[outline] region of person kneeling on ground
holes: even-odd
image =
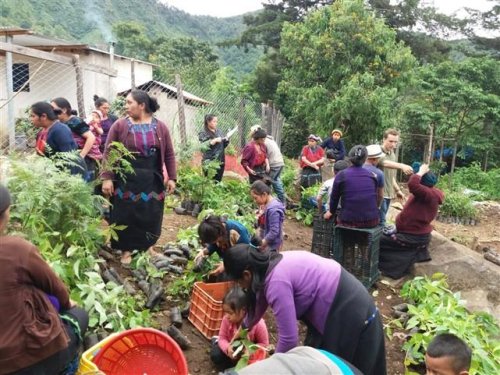
[[[217,267],[208,274],[217,277],[218,281],[224,281],[224,267],[222,262],[225,251],[236,244],[245,243],[250,243],[250,235],[246,227],[240,222],[233,220],[223,220],[220,216],[212,215],[207,215],[203,220],[198,227],[198,233],[200,242],[206,247],[199,251],[194,260],[196,264],[203,258],[212,255],[215,251],[219,256],[221,261]]]
[[[433,339],[428,346],[425,358],[426,370],[426,375],[468,375],[471,363],[471,359],[472,353],[470,348],[459,338],[452,334],[440,334]]]
[[[66,287],[41,256],[37,248],[32,244],[19,237],[1,234],[0,239],[0,313],[2,317],[0,321],[0,374],[59,374],[65,371],[69,371],[77,365],[79,348],[88,325],[88,314],[71,301]],[[6,229],[9,218],[10,195],[7,189],[0,185],[0,234]]]
[[[422,164],[419,168],[418,172],[410,177],[408,187],[411,194],[403,209],[396,218],[396,233],[387,232],[381,237],[380,244],[379,267],[383,274],[392,278],[397,279],[406,274],[414,263],[431,260],[428,248],[433,228],[431,222],[436,217],[439,205],[444,202],[444,193],[433,186],[437,183],[437,177],[434,173],[430,172],[428,164]]]
[[[219,332],[219,336],[212,339],[211,360],[218,366],[223,369],[235,366],[242,353],[236,353],[233,343],[240,338],[241,326],[243,320],[247,313],[249,303],[247,294],[242,288],[235,286],[226,293],[223,302],[223,309],[225,314],[223,318]],[[259,351],[266,350],[269,344],[267,327],[263,319],[259,319],[261,320],[248,331],[247,339],[260,346]],[[252,354],[249,362],[254,362],[256,356]]]

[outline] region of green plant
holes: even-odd
[[[297,220],[302,221],[306,226],[310,226],[313,224],[314,216],[318,211],[316,207],[314,207],[310,201],[310,198],[316,197],[320,186],[319,184],[303,189],[302,190],[302,196],[299,207],[296,212],[295,216]]]
[[[12,157],[8,183],[14,202],[12,206],[10,231],[25,236],[38,247],[42,255],[69,288],[71,297],[85,307],[90,312],[90,327],[96,330],[100,329],[121,330],[139,325],[146,326],[151,324],[151,318],[148,311],[141,311],[143,302],[126,294],[121,287],[104,283],[99,273],[99,261],[96,252],[121,228],[117,226],[102,227],[99,208],[102,203],[102,198],[92,194],[92,186],[86,183],[78,176],[72,176],[61,170],[50,159],[31,156],[22,161]]]
[[[238,337],[231,342],[232,347],[236,348],[234,352],[236,356],[239,352],[243,352],[241,357],[236,364],[235,369],[237,371],[245,367],[249,364],[250,356],[256,352],[259,349],[267,350],[267,348],[261,346],[251,341],[248,337],[248,329],[241,329],[238,333]]]
[[[24,134],[27,139],[34,140],[36,137],[37,132],[38,134],[39,129],[34,126],[31,122],[29,118],[31,110],[31,108],[27,107],[24,112],[24,117],[20,117],[15,119],[15,131],[16,135],[20,135]]]
[[[111,142],[106,162],[102,167],[103,170],[109,171],[114,173],[117,177],[121,178],[125,178],[126,174],[131,174],[135,173],[133,168],[131,164],[128,159],[135,160],[135,156],[120,142]]]
[[[115,99],[111,104],[110,112],[120,117],[121,116],[125,114],[125,106],[126,98],[123,96],[117,96]]]
[[[287,198],[292,199],[298,199],[298,190],[296,186],[297,175],[299,169],[297,161],[289,158],[284,158],[285,166],[281,176]]]
[[[498,338],[500,328],[491,315],[484,313],[469,313],[463,304],[458,293],[453,293],[449,288],[444,274],[437,273],[430,277],[417,277],[410,281],[405,283],[401,291],[401,296],[409,302],[408,311],[409,318],[404,326],[399,321],[395,321],[395,325],[407,329],[417,329],[416,333],[412,334],[403,347],[406,352],[405,365],[407,369],[407,374],[416,374],[409,370],[409,366],[424,363],[424,354],[429,343],[435,335],[446,332],[455,334],[462,339],[471,347],[473,355],[470,374],[489,374],[500,373],[500,342]]]
[[[449,191],[444,190],[445,194],[445,200],[440,207],[440,213],[445,216],[457,217],[462,218],[477,218],[477,209],[473,206],[471,198],[470,198],[462,193],[461,192]]]

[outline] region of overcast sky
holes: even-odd
[[[217,17],[226,17],[238,15],[262,8],[262,0],[160,0],[161,2],[166,3],[191,14],[198,15],[209,15]],[[445,13],[451,13],[463,7],[468,7],[481,10],[487,10],[491,8],[496,0],[491,1],[485,0],[422,0],[428,3],[432,4]]]

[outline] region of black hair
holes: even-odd
[[[139,104],[145,104],[144,108],[146,113],[151,114],[155,113],[160,107],[158,103],[157,99],[151,96],[146,92],[142,90],[133,90],[129,93],[135,101]]]
[[[334,173],[336,174],[341,171],[349,167],[350,165],[350,163],[346,160],[338,160],[340,161],[336,161],[334,165]]]
[[[214,114],[206,114],[204,117],[204,126],[207,131],[208,129],[208,124],[216,117],[218,117]]]
[[[365,162],[367,158],[367,150],[365,146],[361,145],[357,145],[353,147],[352,147],[348,154],[349,160],[353,165],[358,167],[362,166]]]
[[[264,180],[257,180],[252,183],[250,190],[254,192],[255,194],[260,195],[267,194],[271,194],[272,190],[270,184],[271,186],[271,180],[267,179],[262,179]]]
[[[261,128],[259,128],[252,134],[252,138],[255,140],[265,138],[267,137],[267,134],[265,130]]]
[[[0,217],[3,217],[3,215],[11,205],[11,197],[8,189],[4,186],[0,184]]]
[[[247,291],[248,299],[248,311],[250,316],[253,316],[256,303],[256,294],[263,288],[267,271],[271,262],[280,260],[283,256],[277,252],[261,251],[249,244],[237,244],[226,251],[223,261],[226,274],[232,280],[237,280],[242,279],[244,271],[250,271],[252,275],[251,286]]]
[[[76,110],[72,110],[71,104],[70,104],[68,100],[62,97],[58,97],[51,100],[63,111],[60,113],[56,110],[55,114],[60,114],[65,112],[69,116],[74,115],[78,115],[77,114]]]
[[[201,242],[205,244],[211,244],[215,242],[219,237],[223,238],[222,248],[227,248],[229,244],[228,244],[226,239],[227,231],[225,226],[220,216],[213,215],[209,215],[198,225],[198,235]]]
[[[108,100],[102,97],[97,96],[99,95],[94,95],[93,97],[95,108],[99,109],[103,104],[109,103]]]
[[[228,290],[228,291],[225,295],[223,300],[223,304],[229,306],[232,311],[236,312],[240,311],[243,309],[248,310],[249,304],[249,299],[247,294],[240,286],[235,286]]]
[[[49,120],[57,120],[57,116],[56,112],[50,104],[46,102],[35,102],[31,107],[31,111],[38,116],[45,114]]]
[[[446,333],[435,336],[433,340],[429,343],[426,354],[430,357],[435,358],[450,357],[452,360],[451,366],[457,374],[462,371],[468,371],[471,364],[472,351],[465,342],[453,334]]]

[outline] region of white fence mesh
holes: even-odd
[[[183,88],[182,92],[184,100],[180,103],[175,83],[163,83],[152,80],[152,66],[127,59],[114,60],[117,66],[116,74],[112,75],[106,72],[108,60],[101,60],[106,69],[100,71],[97,64],[93,64],[91,69],[87,63],[80,64],[81,70],[74,65],[53,62],[12,52],[12,85],[8,79],[6,53],[0,54],[0,77],[5,78],[0,80],[0,155],[15,150],[23,150],[33,148],[36,132],[29,120],[29,107],[34,103],[40,101],[49,101],[56,97],[64,97],[69,101],[74,109],[78,110],[81,117],[88,115],[93,107],[93,94],[105,97],[111,102],[118,96],[125,94],[134,85],[157,97],[161,108],[156,116],[167,123],[174,137],[176,149],[181,150],[197,143],[197,135],[203,126],[203,119],[206,114],[211,113],[219,117],[219,128],[225,133],[236,126],[238,130],[232,139],[232,144],[237,152],[248,140],[248,135],[251,125],[262,124],[279,142],[284,119],[278,111],[269,106],[254,102],[233,90],[215,91],[211,89]],[[184,124],[180,119],[180,113],[184,114]]]

